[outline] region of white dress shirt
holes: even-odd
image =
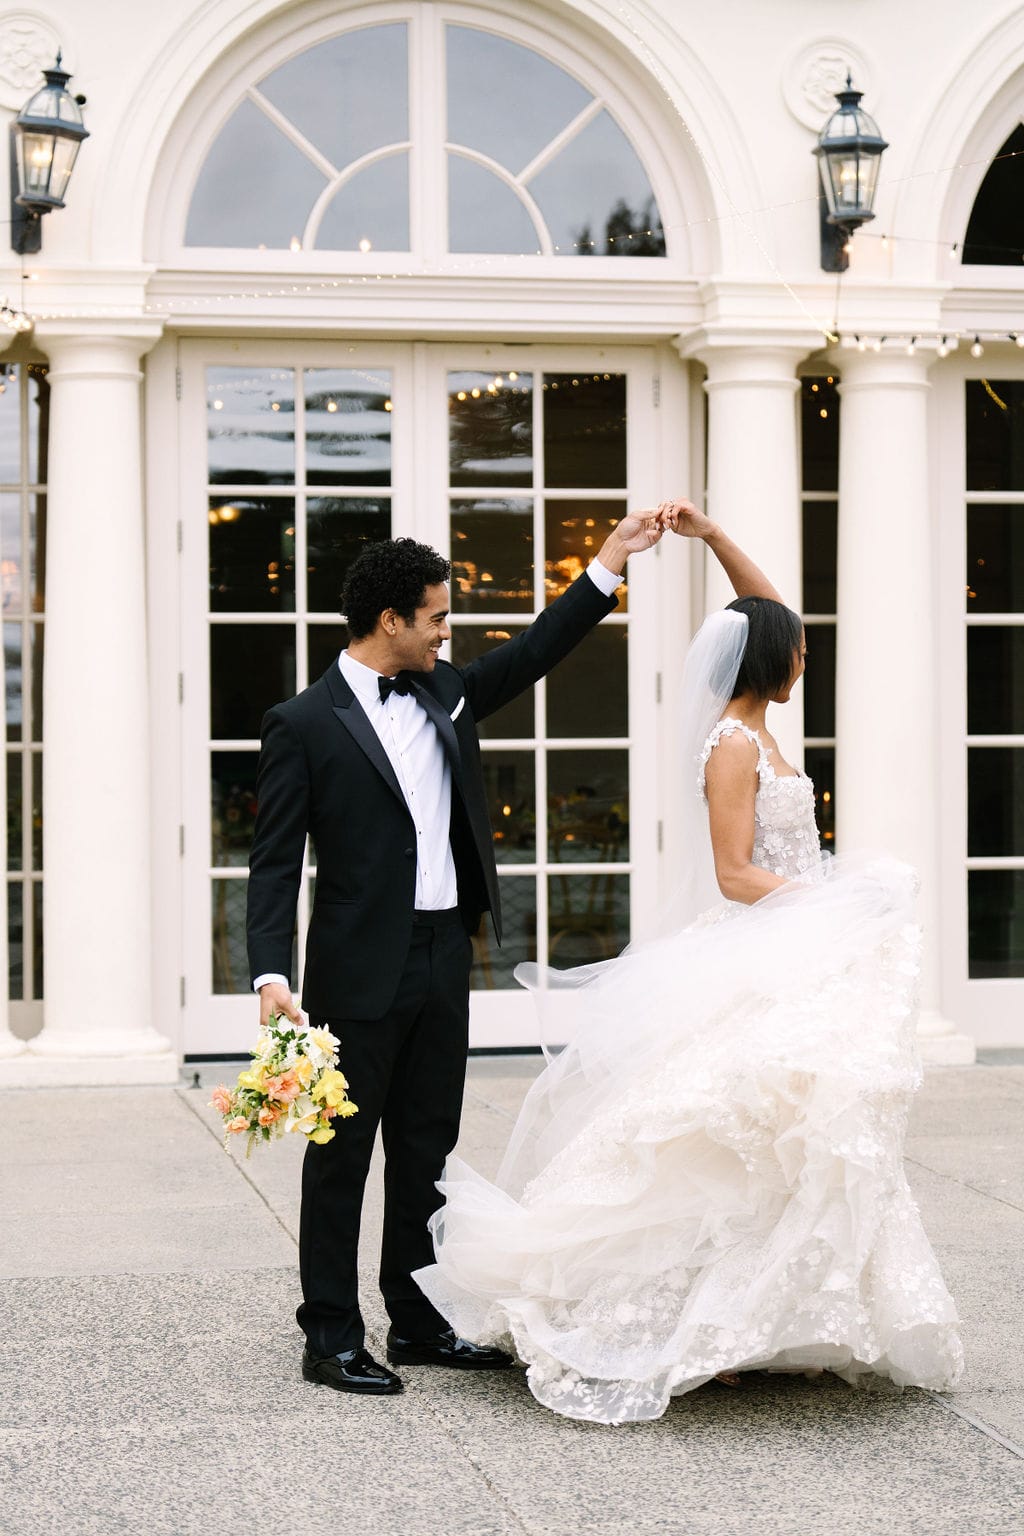
[[[379,691],[380,673],[356,660],[344,649],[338,659],[338,667],[374,729],[395,772],[415,828],[417,860],[414,906],[418,910],[454,909],[458,902],[456,869],[449,839],[451,800],[451,769],[442,743],[431,720],[414,695],[393,692],[382,702]],[[586,572],[601,592],[610,597],[623,579],[594,559]],[[254,979],[254,990],[271,981],[289,985],[286,976],[268,972]]]

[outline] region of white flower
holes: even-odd
[[[337,1054],[340,1042],[328,1028],[310,1029],[303,1040],[304,1052],[318,1072],[337,1061]]]
[[[307,1134],[316,1127],[319,1111],[308,1093],[302,1093],[293,1102],[289,1108],[286,1131]]]

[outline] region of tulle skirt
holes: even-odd
[[[851,1381],[872,1376],[938,1389],[951,1387],[963,1365],[957,1318],[904,1175],[902,1150],[910,1100],[921,1080],[914,1036],[920,940],[913,914],[915,876],[895,860],[836,859],[821,885],[788,885],[750,908],[725,904],[687,928],[605,963],[547,980],[539,992],[548,1035],[569,1039],[529,1090],[495,1185],[451,1158],[441,1188],[446,1201],[432,1223],[437,1263],[415,1273],[421,1289],[461,1336],[510,1348],[528,1368],[528,1383],[539,1403],[570,1417],[613,1423],[658,1417],[673,1395],[692,1390],[723,1370],[826,1368]]]

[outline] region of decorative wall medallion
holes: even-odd
[[[853,87],[865,93],[865,105],[874,115],[878,106],[873,93],[873,73],[863,54],[846,40],[836,37],[826,37],[806,45],[790,61],[783,78],[783,95],[790,112],[804,126],[818,132],[836,107],[835,93],[845,86],[847,72],[852,75]]]
[[[0,17],[0,106],[16,111],[21,109],[36,88],[43,83],[42,71],[54,63],[61,40],[55,27],[45,18],[34,12],[18,11]]]

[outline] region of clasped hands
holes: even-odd
[[[717,526],[690,501],[682,497],[664,501],[655,508],[635,512],[622,519],[616,527],[614,536],[628,553],[637,553],[654,546],[669,529],[683,537],[706,538]]]

